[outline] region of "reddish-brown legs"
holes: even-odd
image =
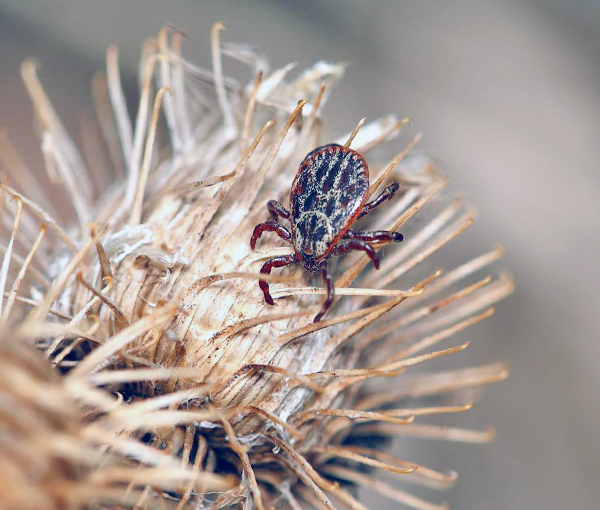
[[[285,219],[289,219],[291,213],[275,200],[271,200],[267,202],[267,207],[273,219],[276,220],[280,217]]]
[[[261,237],[264,232],[274,232],[278,234],[281,238],[288,242],[292,243],[292,238],[291,234],[287,228],[277,222],[278,221],[270,220],[256,226],[254,230],[251,238],[250,245],[253,250],[255,249],[256,241]]]
[[[295,254],[294,255],[290,255],[275,257],[268,259],[262,267],[259,273],[266,274],[270,274],[272,268],[282,267],[299,262],[299,261]],[[269,286],[267,282],[263,280],[259,280],[259,285],[264,295],[265,300],[268,304],[273,305],[275,304],[274,301],[269,292]]]
[[[363,241],[359,240],[340,241],[333,251],[333,255],[344,255],[353,250],[360,250],[365,252],[369,256],[373,263],[376,269],[379,269],[379,261],[375,249],[370,245]]]
[[[326,312],[331,305],[334,299],[335,293],[334,284],[333,280],[329,274],[327,268],[326,263],[321,270],[321,275],[326,284],[327,290],[327,297],[321,309],[312,322],[318,322]]]
[[[386,187],[385,190],[374,200],[364,205],[362,210],[359,216],[360,219],[367,214],[387,200],[391,199],[399,189],[399,183],[395,182]]]
[[[402,233],[386,231],[357,231],[349,229],[330,254],[342,256],[353,250],[360,250],[365,252],[370,258],[375,268],[379,269],[379,261],[376,251],[369,243],[386,242],[399,242],[403,240]],[[282,239],[293,244],[292,232],[278,222],[278,218],[290,219],[290,212],[277,202],[272,200],[266,204],[272,219],[256,226],[251,237],[250,245],[253,250],[257,242],[264,232],[275,232]],[[334,283],[327,269],[327,261],[323,260],[319,268],[327,289],[327,296],[320,311],[314,318],[314,322],[318,322],[332,305],[335,295]],[[300,262],[299,257],[295,254],[276,257],[267,260],[260,270],[261,274],[270,274],[272,269],[282,267]],[[393,197],[399,188],[398,183],[392,183],[373,201],[364,205],[359,217],[364,216],[387,200]],[[263,280],[259,280],[260,287],[263,292],[265,301],[270,305],[274,305],[274,301],[269,291],[269,284]]]
[[[277,222],[278,217],[289,218],[290,213],[285,208],[272,199],[267,205],[269,211],[273,219],[256,226],[253,232],[250,243],[251,249],[255,249],[256,242],[261,237],[264,232],[274,232],[278,234],[280,238],[288,242],[292,243],[292,236],[289,230],[285,227]],[[282,267],[299,262],[295,254],[268,259],[259,271],[264,274],[270,274],[272,268]],[[263,280],[259,280],[259,285],[264,295],[265,301],[271,305],[275,305],[274,301],[269,292],[269,286],[267,282]]]
[[[397,232],[385,231],[360,231],[348,230],[342,239],[348,239],[364,241],[369,242],[399,242],[403,240],[403,235]]]

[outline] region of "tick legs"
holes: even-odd
[[[344,255],[353,250],[360,250],[365,252],[369,256],[373,263],[376,269],[379,269],[379,260],[375,250],[372,246],[361,240],[349,240],[340,242],[336,247],[333,252],[336,255]]]
[[[323,279],[326,284],[327,290],[327,298],[323,304],[321,309],[312,322],[318,322],[326,312],[331,305],[334,299],[335,292],[334,287],[334,283],[332,277],[329,275],[326,264],[321,270],[321,275]]]
[[[289,219],[291,213],[275,200],[271,200],[267,202],[267,207],[273,219],[276,220],[280,217],[285,219]]]
[[[344,239],[348,239],[364,241],[369,242],[399,242],[403,240],[403,235],[397,232],[383,231],[360,231],[348,230],[344,236]]]
[[[399,189],[399,185],[396,181],[387,187],[375,200],[364,205],[359,217],[360,218],[366,215],[387,200],[391,199]]]
[[[267,260],[260,270],[260,273],[265,274],[270,274],[272,269],[273,268],[282,267],[299,262],[295,254],[292,255],[290,255],[275,257]],[[265,301],[269,304],[274,305],[274,301],[269,292],[269,286],[267,282],[263,280],[259,280],[259,286],[263,292]]]
[[[281,205],[274,201],[269,201],[268,208],[274,218],[255,227],[250,242],[250,246],[254,251],[257,240],[261,237],[264,232],[275,232],[283,239],[288,242],[292,242],[292,236],[288,229],[276,221],[278,215],[285,218],[289,217],[289,212],[282,207]],[[268,259],[262,267],[260,273],[269,275],[273,267],[283,267],[298,262],[296,255],[288,255]],[[259,280],[259,286],[263,292],[265,301],[270,305],[274,305],[274,301],[269,292],[269,286],[267,282],[263,280]]]
[[[327,297],[321,309],[312,322],[318,322],[330,307],[333,302],[335,294],[333,278],[329,275],[326,264],[321,270],[321,275],[326,285],[327,291]],[[293,255],[291,255],[276,257],[267,260],[260,270],[260,273],[265,274],[270,274],[272,269],[281,267],[300,262],[294,253]],[[273,299],[269,291],[269,286],[267,282],[263,280],[259,280],[259,286],[263,292],[265,301],[271,305],[275,304]]]
[[[263,232],[274,232],[278,234],[281,238],[288,242],[291,242],[292,238],[291,234],[288,229],[283,226],[276,221],[270,220],[256,226],[253,232],[250,243],[251,247],[254,251],[257,240],[262,236]]]
[[[401,234],[395,232],[383,231],[353,231],[349,230],[344,239],[339,242],[332,252],[333,255],[342,256],[353,250],[359,250],[363,251],[368,255],[376,269],[379,269],[380,263],[375,250],[368,242],[385,241],[401,241],[403,238]],[[333,302],[335,293],[334,284],[325,264],[321,270],[321,275],[327,286],[327,297],[320,311],[315,317],[313,322],[318,322],[326,312]]]

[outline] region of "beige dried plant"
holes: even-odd
[[[444,267],[439,253],[474,222],[474,212],[459,201],[440,196],[447,181],[424,156],[412,153],[417,137],[390,161],[380,165],[373,149],[394,139],[407,121],[388,116],[337,137],[327,133],[321,109],[345,67],[321,62],[292,76],[292,65],[270,73],[264,56],[245,46],[220,43],[220,23],[212,31],[212,70],[200,69],[181,55],[182,33],[166,28],[144,45],[140,65],[140,97],[135,120],[130,118],[120,79],[116,47],[108,50],[107,69],[92,82],[97,118],[82,131],[84,153],[80,153],[43,90],[32,61],[24,63],[21,73],[34,105],[48,176],[67,190],[75,219],[66,226],[56,220],[58,203],[41,188],[5,136],[0,142],[0,155],[5,167],[2,182],[3,262],[0,271],[2,335],[0,341],[0,493],[3,509],[139,508],[166,509],[366,508],[357,500],[357,488],[366,487],[413,509],[440,509],[446,505],[422,500],[397,486],[416,483],[436,490],[451,487],[457,475],[393,456],[383,446],[395,437],[421,437],[469,442],[489,442],[495,433],[438,425],[432,415],[468,411],[480,386],[506,378],[507,368],[500,363],[465,369],[428,372],[425,363],[435,358],[460,355],[469,342],[450,338],[493,314],[493,304],[513,291],[512,279],[504,273],[488,273],[488,267],[503,254],[499,247],[455,267]],[[404,232],[404,243],[387,247],[378,272],[364,254],[346,256],[335,269],[337,299],[323,321],[311,322],[324,294],[300,268],[267,277],[277,306],[266,306],[258,286],[260,264],[271,255],[290,253],[291,248],[267,236],[255,252],[248,244],[253,227],[267,218],[266,200],[286,198],[300,160],[315,147],[335,140],[364,154],[371,168],[371,195],[393,177],[403,189],[368,225]],[[246,86],[223,74],[222,56],[248,63],[255,78]]]

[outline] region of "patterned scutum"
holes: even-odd
[[[363,157],[351,149],[335,144],[331,144],[317,149],[308,154],[302,163],[292,185],[290,197],[292,234],[295,250],[303,261],[314,260],[317,264],[321,262],[330,254],[337,242],[347,231],[358,216],[366,199],[369,185],[368,167]]]

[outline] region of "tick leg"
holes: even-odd
[[[370,242],[399,242],[403,240],[403,235],[397,232],[385,231],[360,231],[348,230],[343,238],[363,241]]]
[[[387,200],[391,199],[399,189],[399,186],[398,182],[394,182],[387,187],[375,200],[364,205],[359,217],[360,218],[366,215]]]
[[[262,236],[263,232],[274,232],[278,234],[281,238],[288,242],[291,242],[292,238],[291,234],[288,229],[283,226],[277,222],[273,220],[269,220],[256,226],[253,232],[250,242],[251,249],[255,249],[256,241]]]
[[[275,200],[271,200],[267,202],[267,207],[273,219],[276,220],[280,217],[285,219],[289,219],[291,213]]]
[[[335,294],[334,283],[332,278],[328,272],[327,266],[324,266],[321,270],[322,277],[326,284],[327,290],[327,297],[321,309],[312,322],[318,322],[327,311],[331,305],[334,299]]]
[[[270,274],[272,269],[273,268],[282,267],[299,262],[295,254],[292,255],[290,255],[275,257],[267,260],[260,270],[260,273],[265,274]],[[269,304],[274,305],[274,301],[269,292],[269,286],[267,282],[263,280],[259,280],[259,286],[263,292],[265,301]]]
[[[360,250],[365,252],[369,256],[373,263],[376,269],[379,269],[379,260],[376,253],[375,249],[371,246],[365,242],[361,240],[350,240],[341,242],[337,245],[333,252],[336,255],[344,255],[353,250]]]

